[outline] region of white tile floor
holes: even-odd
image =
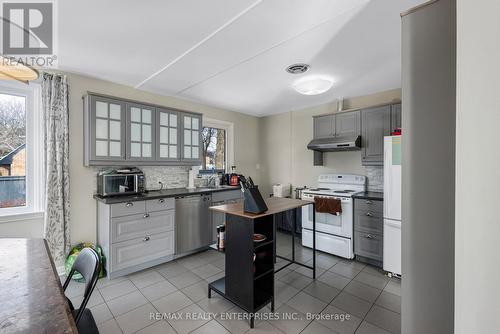
[[[294,265],[287,267],[276,275],[276,318],[270,318],[269,308],[261,310],[254,329],[250,329],[248,320],[228,318],[241,310],[215,293],[207,300],[207,284],[223,276],[224,254],[210,250],[120,278],[112,280],[100,279],[87,307],[91,309],[101,333],[235,333],[305,333],[355,333],[359,334],[400,333],[401,284],[399,279],[388,279],[379,269],[354,261],[349,261],[321,252],[317,252],[317,279],[313,282],[310,270]],[[80,304],[83,292],[83,284],[72,282],[65,293],[76,306]],[[291,256],[291,236],[278,233],[277,254]],[[296,257],[301,261],[312,264],[312,251],[301,246],[298,239],[296,245]],[[155,319],[150,316],[158,312],[178,315],[178,319]],[[285,262],[280,261],[275,267],[281,267]],[[318,317],[313,319],[307,314],[314,314]],[[187,314],[191,314],[191,319],[186,319]],[[293,316],[292,320],[285,317]]]

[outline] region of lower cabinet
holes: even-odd
[[[359,231],[355,231],[355,245],[354,243],[355,254],[367,258],[379,261],[383,261],[383,239],[382,235],[378,234],[373,234]]]
[[[356,259],[382,268],[383,254],[383,201],[379,200],[371,200],[354,198],[354,251]]]
[[[156,260],[156,259],[166,257],[174,253],[174,244],[175,236],[174,231],[170,231],[166,232],[160,233],[137,238],[113,244],[111,248],[111,272],[113,273],[120,270],[129,268]]]
[[[102,247],[106,260],[106,269],[109,279],[124,275],[150,267],[173,259],[175,250],[175,198],[164,198],[153,200],[128,202],[108,205],[99,201],[97,206],[98,244]]]
[[[111,223],[111,238],[114,242],[118,242],[144,236],[145,232],[150,234],[154,234],[174,230],[175,216],[175,210],[168,210],[164,212],[154,212],[150,214],[141,214],[116,218],[112,218]]]

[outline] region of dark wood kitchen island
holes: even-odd
[[[313,278],[315,278],[315,217],[313,217],[313,265],[309,266],[295,261],[295,254],[293,250],[291,259],[276,255],[276,228],[275,215],[281,213],[308,205],[314,206],[314,202],[295,199],[271,197],[265,200],[268,208],[266,212],[259,214],[248,213],[243,211],[243,202],[210,207],[211,210],[224,213],[226,217],[225,228],[225,276],[213,282],[208,285],[208,295],[210,299],[212,290],[249,313],[250,327],[254,328],[254,314],[270,303],[272,312],[274,312],[274,274],[288,266],[294,263],[313,270]],[[276,256],[282,258],[290,262],[286,265],[275,271],[274,266]],[[265,240],[254,243],[253,234],[262,234],[266,236]],[[292,248],[294,248],[294,232],[292,232]]]

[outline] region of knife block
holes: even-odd
[[[268,208],[260,192],[256,186],[254,187],[245,189],[244,196],[244,211],[249,213],[258,214],[262,213],[268,210]]]

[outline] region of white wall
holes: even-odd
[[[316,186],[318,175],[326,173],[352,173],[366,175],[367,171],[361,164],[361,151],[345,152],[329,152],[323,154],[324,162],[323,166],[313,166],[313,152],[307,149],[307,145],[313,137],[313,120],[311,116],[330,113],[336,111],[336,100],[329,103],[276,115],[260,118],[260,130],[262,158],[261,169],[262,183],[261,188],[265,193],[272,192],[272,183],[291,183],[293,187]],[[344,109],[357,108],[386,103],[400,101],[401,95],[400,89],[393,90],[365,96],[346,99],[344,101]]]
[[[237,172],[251,176],[258,183],[260,179],[260,172],[256,169],[259,162],[258,140],[258,118],[239,113],[207,106],[175,98],[149,93],[126,86],[75,74],[68,73],[69,89],[70,137],[70,219],[71,241],[72,245],[84,241],[94,242],[96,238],[96,208],[95,201],[92,197],[95,186],[95,168],[83,167],[83,104],[82,97],[88,91],[166,106],[200,113],[209,118],[234,123],[234,163],[237,167]],[[28,220],[0,224],[0,236],[35,237],[43,237],[43,219]]]
[[[456,169],[455,290],[455,333],[498,333],[500,326],[500,287],[499,283],[500,271],[500,255],[499,246],[500,224],[499,212],[500,200],[500,155],[498,130],[500,123],[500,2],[496,0],[473,1],[467,0],[457,0],[457,134]]]

